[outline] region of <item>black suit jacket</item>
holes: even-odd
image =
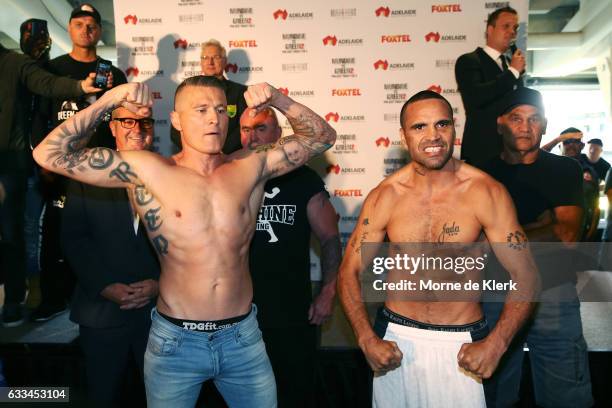
[[[134,233],[131,211],[126,190],[120,189],[95,187],[71,180],[68,185],[66,203],[63,214],[61,233],[61,241],[66,259],[77,276],[77,284],[73,297],[70,317],[72,321],[85,326],[96,328],[116,327],[126,325],[135,319],[149,318],[148,314],[155,303],[155,299],[143,308],[131,310],[121,310],[117,304],[101,296],[100,292],[108,285],[117,282],[127,284],[147,279],[158,279],[160,271],[158,260],[147,238],[143,225],[139,224],[138,235]]]
[[[247,86],[228,80],[224,78],[223,81],[226,87],[225,91],[228,107],[228,114],[229,118],[227,138],[222,149],[223,153],[229,154],[242,148],[240,137],[240,124],[239,126],[240,117],[247,107],[244,97],[244,93],[247,89]],[[173,127],[171,127],[171,139],[178,150],[180,150],[182,146],[179,132]]]
[[[480,167],[501,152],[502,148],[501,136],[497,132],[497,114],[495,104],[507,93],[511,91],[517,86],[522,86],[522,78],[517,79],[510,70],[502,71],[498,64],[479,46],[475,51],[459,56],[455,66],[455,75],[466,113],[466,122],[462,141],[461,158],[474,165]]]

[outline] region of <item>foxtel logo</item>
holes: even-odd
[[[376,139],[375,143],[377,147],[383,146],[384,147],[389,147],[390,143],[390,139],[387,137],[378,137],[380,138]]]
[[[139,69],[136,67],[128,67],[125,71],[126,76],[133,76],[135,77],[139,75]]]
[[[363,196],[362,191],[361,189],[335,189],[334,192],[334,196],[339,197],[361,197]]]
[[[396,43],[407,42],[411,42],[410,36],[407,34],[400,34],[398,35],[382,35],[381,38],[381,43]]]
[[[425,36],[425,40],[428,42],[432,41],[432,40],[437,43],[438,42],[439,42],[441,37],[439,33],[440,32],[430,32],[426,35]]]
[[[428,88],[426,88],[430,91],[433,91],[439,94],[443,91],[442,90],[441,86],[435,84],[433,85],[432,85]]]
[[[288,12],[284,9],[277,9],[273,14],[274,19],[276,20],[280,18],[283,20],[286,20],[288,15]]]
[[[279,89],[278,87],[278,91],[283,94],[283,95],[288,96],[289,92],[288,88],[284,88],[280,87]]]
[[[375,69],[376,70],[380,69],[387,70],[389,65],[387,60],[381,60],[379,59],[373,64]]]
[[[133,25],[137,24],[138,20],[138,19],[136,15],[126,15],[124,18],[124,23],[129,25],[130,21]]]
[[[333,96],[361,96],[361,93],[359,88],[343,88],[341,89],[332,89],[331,94]]]
[[[326,45],[330,44],[334,46],[337,44],[337,38],[334,34],[334,36],[332,36],[329,35],[322,39],[324,45]]]
[[[336,112],[329,112],[329,113],[325,115],[325,120],[328,122],[332,121],[332,120],[337,123],[340,118],[339,114]]]
[[[249,48],[258,47],[256,40],[230,40],[229,43],[229,47],[232,48]]]
[[[230,73],[235,73],[238,71],[238,67],[237,64],[233,63],[228,63],[225,68],[225,72],[227,73],[232,72]]]
[[[186,49],[188,45],[188,41],[185,39],[176,39],[173,44],[175,49],[182,48],[182,49]]]
[[[444,5],[432,5],[431,8],[432,13],[441,13],[458,12],[462,12],[460,4],[448,4]]]

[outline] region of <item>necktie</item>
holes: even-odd
[[[500,55],[501,62],[502,66],[502,70],[504,71],[508,70],[508,66],[505,55],[501,54],[503,55]]]

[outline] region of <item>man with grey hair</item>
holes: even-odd
[[[217,39],[210,39],[201,45],[201,71],[202,75],[213,76],[222,81],[225,87],[225,93],[227,101],[227,114],[229,118],[228,131],[227,138],[222,150],[225,154],[229,154],[241,148],[239,121],[243,111],[247,108],[243,93],[247,90],[246,86],[225,78],[224,73],[227,63],[227,53],[225,48]],[[181,145],[180,136],[178,132],[173,131],[171,135],[173,141],[180,149]]]

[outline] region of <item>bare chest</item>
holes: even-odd
[[[434,242],[438,243],[449,242],[475,242],[481,234],[481,226],[475,216],[471,205],[464,197],[458,194],[451,194],[447,196],[429,197],[407,197],[401,200],[394,209],[387,228],[387,233],[391,242]]]

